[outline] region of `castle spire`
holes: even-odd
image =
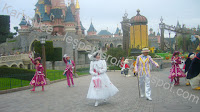
[[[79,9],[80,9],[79,1],[77,0],[76,1],[76,7],[74,8]]]

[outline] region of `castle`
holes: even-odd
[[[16,52],[27,53],[30,51],[34,51],[34,41],[40,41],[40,36],[46,36],[46,41],[53,41],[53,46],[62,48],[62,55],[67,54],[73,59],[73,50],[75,50],[75,55],[77,68],[81,67],[85,67],[89,66],[89,60],[87,55],[94,49],[101,47],[104,51],[111,47],[122,47],[122,40],[123,40],[121,31],[118,26],[114,35],[107,30],[101,30],[97,35],[97,31],[94,26],[92,22],[88,30],[86,35],[85,33],[85,29],[81,22],[80,13],[80,6],[78,0],[73,0],[69,1],[67,5],[64,0],[38,0],[35,6],[35,13],[31,23],[26,20],[25,16],[23,16],[21,21],[19,24],[20,27],[18,31],[18,36],[12,39],[7,39],[7,42],[0,44],[0,54],[12,55]],[[55,63],[56,69],[64,69],[64,64],[61,60]],[[47,69],[51,69],[51,62],[47,62]],[[21,66],[30,66],[31,63],[25,63]],[[74,42],[78,43],[77,44],[74,49]],[[70,43],[68,37],[72,37]],[[80,46],[83,44],[90,47]]]

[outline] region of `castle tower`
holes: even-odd
[[[76,32],[76,26],[75,19],[72,13],[71,8],[72,7],[68,7],[67,10],[65,20],[66,23],[65,28],[65,32]]]
[[[89,36],[94,35],[96,35],[97,32],[92,23],[92,21],[90,25],[90,26],[87,32],[88,37]]]
[[[117,25],[116,33],[115,31],[114,36],[114,37],[118,37],[121,36],[121,31]]]
[[[123,50],[127,51],[126,52],[127,57],[128,56],[130,40],[130,32],[129,34],[130,30],[130,20],[128,18],[128,14],[126,11],[123,17],[123,21],[121,23],[123,34]]]
[[[52,9],[59,8],[65,9],[64,8],[66,7],[65,2],[65,0],[51,0],[52,5]]]
[[[28,23],[26,20],[24,14],[23,17],[19,25],[20,25],[21,29],[28,29],[30,25]]]
[[[79,2],[80,1],[76,0],[76,4],[75,8],[76,10],[75,14],[76,14],[77,28],[77,33],[78,35],[82,34],[81,26],[80,21],[80,7]]]
[[[140,11],[139,8],[137,11],[137,15],[131,18],[130,23],[131,23],[130,32],[130,46],[128,46],[132,49],[140,49],[140,50],[144,48],[145,47],[149,47],[148,44],[148,28],[147,24],[148,22],[146,17],[141,15],[140,16]]]

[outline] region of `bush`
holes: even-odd
[[[0,78],[13,78],[17,79],[26,80],[30,81],[34,75],[35,74],[35,70],[30,70],[18,68],[3,67],[0,67],[0,72],[1,70],[0,74]]]
[[[153,53],[149,53],[149,55],[153,58],[155,58],[155,55],[157,54]]]
[[[120,70],[122,69],[118,66],[111,65],[113,66],[108,66],[108,70]]]

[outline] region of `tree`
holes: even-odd
[[[51,61],[52,63],[52,69],[55,69],[55,61],[62,61],[62,48],[53,48],[53,42],[51,41],[46,41],[45,46],[46,57],[46,61]],[[34,48],[36,53],[40,54],[41,57],[42,51],[42,46],[40,42],[39,41],[35,41],[34,44]]]
[[[113,58],[112,63],[115,63],[117,61],[118,63],[119,59],[120,61],[122,57],[126,57],[126,52],[121,48],[111,48],[107,51],[106,55],[107,53],[107,57],[109,55],[116,58],[118,60],[114,60]],[[110,57],[108,60],[108,63],[110,63],[111,59]]]

